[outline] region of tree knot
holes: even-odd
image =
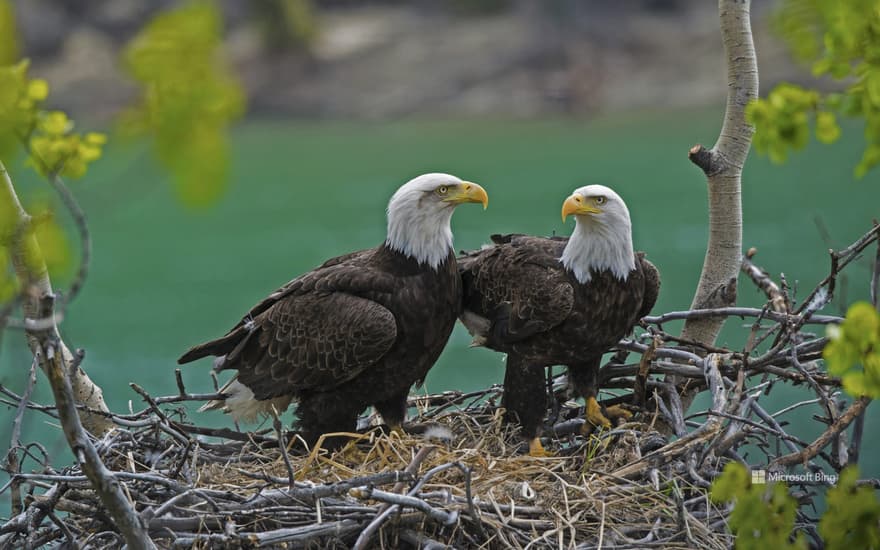
[[[689,150],[688,157],[690,161],[702,169],[704,173],[707,177],[715,176],[723,170],[726,164],[722,155],[713,149],[706,149],[702,144],[696,144]]]

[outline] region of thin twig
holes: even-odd
[[[771,466],[787,466],[806,462],[817,455],[831,440],[843,430],[847,428],[851,422],[863,412],[871,401],[869,397],[860,397],[830,426],[812,443],[806,448],[798,452],[781,456],[771,461]]]

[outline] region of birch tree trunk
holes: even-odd
[[[28,344],[44,373],[49,376],[50,363],[41,351],[42,347],[37,335],[41,330],[29,330],[27,324],[42,328],[42,323],[50,323],[51,335],[58,343],[65,364],[76,365],[75,357],[64,343],[53,320],[41,319],[40,299],[53,293],[46,265],[38,243],[29,226],[30,218],[20,203],[6,168],[0,162],[0,204],[4,205],[2,211],[13,215],[13,233],[10,237],[10,247],[14,269],[22,288],[22,308],[26,321],[26,333]],[[99,411],[108,412],[101,388],[92,381],[80,366],[76,366],[69,375],[75,403]],[[113,425],[107,417],[79,409],[78,414],[83,427],[94,436],[99,437],[113,429]]]
[[[717,308],[734,305],[736,300],[736,286],[742,258],[742,217],[741,184],[742,169],[748,155],[754,129],[745,120],[745,109],[748,103],[758,97],[758,70],[750,23],[750,0],[719,0],[720,27],[727,65],[728,91],[723,126],[717,141],[710,150],[696,144],[689,152],[689,159],[702,169],[707,179],[709,215],[709,238],[702,271],[691,309]],[[687,319],[681,337],[709,345],[714,343],[725,320],[720,317]],[[686,410],[692,400],[692,395],[683,395],[683,405]]]

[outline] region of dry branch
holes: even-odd
[[[95,447],[80,422],[80,418],[74,402],[72,390],[68,373],[77,366],[67,362],[60,350],[58,341],[53,339],[54,326],[40,332],[36,331],[34,335],[40,346],[39,355],[48,369],[48,375],[62,428],[71,450],[103,505],[113,519],[117,528],[123,536],[129,548],[133,550],[151,550],[156,548],[148,536],[140,518],[124,494],[120,485],[114,474],[105,467]],[[54,296],[49,295],[41,299],[41,317],[50,317],[54,309]]]
[[[774,460],[771,465],[787,466],[795,464],[804,463],[814,457],[825,447],[830,443],[832,439],[849,426],[852,421],[861,415],[872,400],[867,397],[860,397],[830,426],[812,443],[800,451],[781,456]]]
[[[742,271],[747,274],[758,287],[765,293],[770,301],[773,311],[783,313],[790,311],[790,305],[785,295],[780,287],[771,278],[767,272],[753,263],[752,260],[757,251],[755,248],[750,248],[742,259]]]

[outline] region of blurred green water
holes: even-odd
[[[284,282],[334,255],[377,245],[384,237],[384,206],[395,189],[412,176],[429,171],[447,171],[484,185],[491,197],[488,211],[466,204],[452,219],[457,248],[479,247],[492,232],[569,233],[559,218],[560,203],[574,188],[593,182],[615,187],[631,208],[636,248],[646,250],[663,275],[663,288],[655,312],[688,308],[702,263],[706,237],[705,183],[700,171],[686,160],[687,149],[695,143],[713,144],[720,124],[720,109],[695,112],[620,115],[591,121],[426,121],[371,124],[253,121],[235,131],[232,183],[219,205],[195,211],[178,204],[164,174],[153,165],[143,146],[112,147],[86,180],[71,184],[89,217],[94,243],[94,258],[86,287],[70,308],[62,330],[69,345],[86,349],[85,368],[104,389],[108,405],[116,411],[142,407],[127,384],[133,380],[155,395],[176,393],[173,373],[176,357],[191,345],[223,334],[250,306]],[[880,217],[880,182],[876,173],[857,183],[850,174],[862,151],[859,127],[846,127],[844,140],[832,146],[812,145],[781,168],[754,154],[748,161],[744,182],[745,247],[758,246],[757,262],[776,275],[783,271],[802,297],[828,272],[827,248],[844,246],[869,229],[872,218]],[[459,326],[425,384],[427,391],[478,389],[503,378],[501,355],[469,348],[467,333]],[[19,333],[8,333],[0,354],[0,382],[20,390],[30,360]],[[853,264],[829,312],[836,313],[848,302],[867,298],[868,260]],[[34,412],[25,419],[24,441],[42,440],[53,454],[66,452],[56,430]],[[208,360],[182,369],[189,391],[211,391]],[[864,442],[862,466],[865,475],[880,476],[880,442],[868,437]],[[792,416],[793,432],[804,437],[819,429],[806,408]],[[802,389],[775,389],[771,411],[805,397]],[[737,322],[730,322],[718,343],[741,349],[744,339]],[[740,281],[740,305],[760,305],[764,300],[748,281]],[[21,169],[12,172],[26,193],[41,184]],[[35,399],[48,403],[51,395],[41,377]],[[880,415],[871,409],[865,432],[875,431]],[[221,424],[226,421],[220,414],[200,416],[199,422]],[[819,218],[832,242],[825,244],[814,219]],[[0,443],[8,441],[8,423],[0,429]]]

